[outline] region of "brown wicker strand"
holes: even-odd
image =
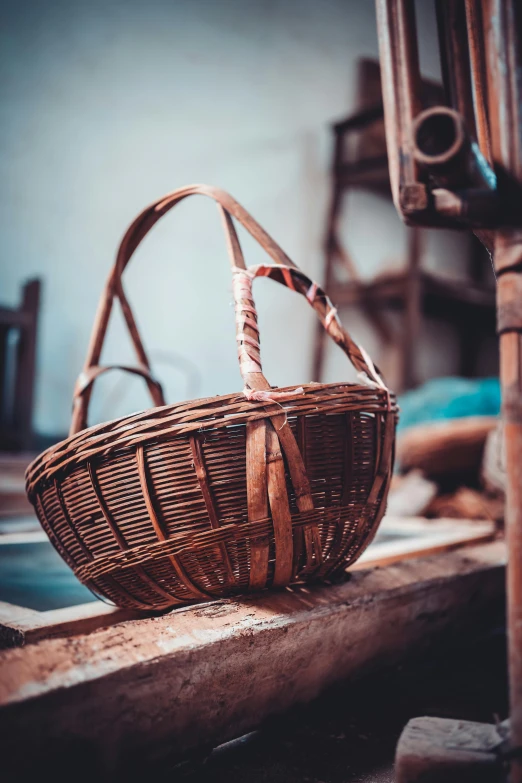
[[[211,490],[208,483],[208,478],[200,442],[196,437],[192,436],[189,440],[194,468],[204,500],[211,526],[215,529],[220,527],[220,523],[216,512]],[[219,544],[219,550],[225,569],[228,587],[233,585],[235,581],[232,565],[225,544]]]
[[[268,517],[268,499],[266,449],[266,427],[264,419],[256,421],[251,421],[246,424],[246,457],[247,475],[246,480],[248,521],[255,522]],[[269,536],[258,538],[252,538],[250,542],[250,565],[249,590],[259,590],[265,587],[268,576],[269,548]]]
[[[148,475],[145,450],[143,446],[138,446],[136,450],[136,456],[138,469],[143,496],[152,525],[159,541],[166,541],[168,538],[158,515],[153,501],[149,475]],[[192,597],[202,599],[211,597],[199,588],[188,576],[178,557],[171,555],[169,559],[177,575],[181,582],[187,589]]]
[[[145,563],[153,564],[169,558],[171,554],[196,554],[214,550],[222,543],[230,545],[249,536],[258,537],[269,536],[272,529],[272,517],[254,523],[230,524],[224,525],[219,528],[189,535],[179,534],[163,541],[156,541],[106,555],[74,569],[77,576],[84,582],[88,578],[96,578],[125,571],[132,572],[136,566]],[[319,515],[322,523],[326,524],[339,517],[339,509],[315,509],[313,513]],[[291,517],[292,530],[301,529],[309,522],[310,511],[307,515],[295,514]],[[345,509],[341,509],[341,516],[349,512]]]
[[[212,428],[229,426],[234,418],[237,424],[266,418],[266,403],[247,402],[244,397],[234,394],[220,397],[203,399],[159,409],[153,409],[109,423],[88,428],[45,452],[32,463],[27,473],[27,491],[31,497],[35,481],[51,477],[61,469],[74,466],[93,457],[108,454],[112,450],[124,445],[130,437],[136,445],[140,442],[146,442],[152,435],[164,437]],[[294,397],[289,397],[280,405],[289,416],[293,412],[302,415],[316,411],[318,407],[327,412],[357,411],[363,407],[368,413],[377,413],[387,408],[387,391],[347,383],[341,384],[311,384]],[[392,414],[396,416],[397,410],[395,400],[392,394]],[[132,427],[132,436],[128,434]]]
[[[107,524],[111,530],[121,550],[125,552],[129,548],[124,538],[113,520],[106,503],[97,478],[96,469],[90,461],[87,465],[88,472],[92,487],[97,499],[100,509]],[[142,566],[136,566],[136,572],[142,581],[151,587],[153,591],[167,601],[166,605],[170,605],[178,601],[177,597],[163,590],[157,582],[149,576]]]
[[[273,522],[275,550],[275,568],[273,583],[275,587],[286,585],[290,582],[292,571],[293,546],[292,529],[287,490],[284,464],[279,441],[272,422],[267,420],[266,427],[266,445],[267,479],[269,502]]]
[[[53,484],[59,506],[64,519],[72,535],[87,561],[93,561],[93,556],[87,548],[78,533],[74,525],[71,520],[65,501],[61,487],[60,482],[54,480]],[[98,590],[97,586],[92,582],[85,585],[95,592]],[[75,567],[78,565],[76,562]]]

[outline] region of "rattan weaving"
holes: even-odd
[[[397,411],[395,400],[368,356],[350,338],[341,325],[334,307],[322,289],[303,274],[235,199],[215,188],[199,185],[177,190],[151,205],[138,216],[125,235],[102,296],[85,365],[75,390],[70,438],[44,452],[27,469],[27,492],[51,541],[82,582],[117,605],[149,610],[273,586],[279,588],[298,580],[326,579],[355,560],[371,540],[384,511],[392,469]],[[239,393],[165,406],[161,386],[152,376],[148,360],[120,277],[137,246],[159,218],[184,198],[195,193],[209,196],[219,204],[232,265],[239,362],[245,389]],[[272,390],[262,373],[256,312],[252,292],[252,281],[264,275],[305,296],[336,343],[342,348],[361,376],[361,383],[316,384]],[[93,382],[101,373],[114,368],[98,364],[114,300],[119,299],[140,366],[119,368],[144,376],[156,408],[98,426],[87,427],[87,413]],[[233,220],[242,224],[266,251],[274,263],[246,268]]]

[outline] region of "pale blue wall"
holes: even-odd
[[[3,4],[0,55],[3,75],[0,86],[0,301],[16,301],[21,281],[35,274],[44,278],[36,415],[37,428],[49,432],[67,429],[72,385],[81,367],[98,298],[120,236],[137,211],[163,192],[197,180],[228,188],[312,276],[320,275],[321,241],[327,198],[330,139],[326,124],[344,115],[352,106],[356,59],[378,54],[372,0],[169,0],[39,1]],[[155,230],[139,252],[127,277],[128,289],[149,347],[165,351],[173,350],[197,363],[201,377],[198,394],[209,395],[239,389],[229,275],[218,218],[211,204],[201,199],[186,203]],[[262,346],[268,379],[279,384],[308,381],[313,320],[303,301],[266,280],[257,285],[263,332]],[[365,274],[373,273],[382,257],[400,259],[404,232],[390,205],[367,196],[350,209],[349,230],[351,247]],[[99,393],[93,399],[93,421],[145,406],[147,400],[136,379],[123,400],[115,377],[102,381],[109,398]],[[425,371],[451,370],[452,351],[439,352],[440,334],[427,339]],[[133,359],[120,324],[115,322],[104,360],[126,362]],[[436,69],[432,16],[422,9],[423,59],[428,73]],[[186,385],[180,373],[159,366],[170,400],[186,397]],[[442,258],[450,273],[461,267],[461,241],[450,238]],[[369,350],[375,349],[374,339],[361,317],[342,314]],[[327,373],[330,380],[348,377],[342,358],[332,352]],[[262,257],[250,240],[244,244],[250,262]],[[437,253],[430,249],[432,266]]]

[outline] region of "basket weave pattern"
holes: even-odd
[[[120,606],[144,609],[160,608],[272,586],[281,587],[297,580],[325,579],[355,560],[369,543],[384,512],[393,461],[396,403],[369,358],[342,329],[330,300],[318,286],[307,278],[248,214],[228,194],[207,186],[192,186],[173,193],[147,208],[127,230],[101,301],[85,367],[76,386],[70,438],[38,456],[27,471],[27,491],[40,520],[55,547],[83,583]],[[233,267],[239,361],[245,392],[165,406],[160,384],[152,377],[147,357],[122,286],[121,275],[135,249],[156,221],[179,201],[195,192],[212,197],[219,205]],[[250,288],[254,278],[267,276],[306,296],[327,329],[365,379],[366,384],[314,384],[273,391],[262,373],[256,311]],[[94,427],[87,427],[87,410],[94,380],[111,368],[98,364],[112,306],[115,298],[120,301],[140,365],[124,369],[144,376],[156,408]],[[270,255],[275,264],[249,268],[245,266],[232,218],[239,220]]]

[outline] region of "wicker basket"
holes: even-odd
[[[367,355],[346,334],[331,303],[319,286],[307,278],[237,202],[224,192],[208,186],[191,186],[171,193],[142,212],[126,232],[102,297],[85,366],[75,388],[72,426],[69,438],[44,452],[27,469],[27,492],[53,545],[83,583],[118,605],[149,610],[300,581],[325,579],[354,561],[369,543],[383,514],[392,470],[397,410],[395,400]],[[146,354],[122,286],[121,276],[136,247],[158,219],[185,197],[199,193],[215,199],[222,217],[232,265],[239,362],[244,392],[165,406],[160,385],[151,375]],[[272,390],[262,373],[256,312],[252,296],[252,279],[265,275],[305,296],[335,342],[341,347],[360,374],[361,383],[316,384]],[[139,360],[139,367],[120,367],[144,377],[156,408],[87,429],[87,410],[94,380],[112,367],[98,365],[114,299],[119,299]],[[242,224],[267,252],[274,264],[246,268],[232,217]]]

